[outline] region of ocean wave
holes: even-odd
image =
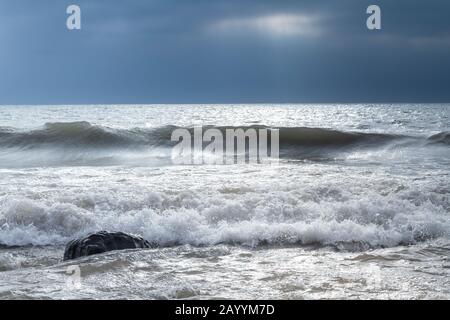
[[[41,128],[23,131],[9,127],[0,127],[0,147],[20,147],[37,148],[43,146],[88,147],[126,147],[172,145],[176,143],[171,141],[171,135],[174,130],[183,128],[171,125],[154,128],[143,128],[119,129],[90,124],[89,122],[71,122],[67,123],[47,123]],[[215,128],[221,131],[224,137],[227,129],[241,129],[245,130],[252,129],[268,129],[269,132],[276,129],[280,131],[280,146],[321,146],[338,147],[356,144],[369,145],[377,145],[401,138],[408,138],[406,136],[391,134],[341,131],[323,128],[295,127],[278,127],[274,128],[261,125],[239,127],[226,126],[204,126],[203,130]],[[430,140],[448,140],[448,133],[432,136]],[[193,133],[193,127],[185,128]]]
[[[8,127],[4,127],[0,128],[0,146],[5,147],[33,148],[48,147],[68,147],[73,148],[106,147],[128,147],[157,144],[163,133],[169,133],[170,128],[166,127],[156,131],[140,129],[115,129],[97,125],[93,125],[88,122],[71,122],[69,123],[47,123],[41,128],[25,131],[18,130]],[[170,133],[168,137],[170,140]]]
[[[193,135],[194,127],[183,128],[171,125],[153,128],[138,128],[124,129],[112,128],[91,124],[87,122],[69,122],[67,123],[47,123],[43,127],[26,131],[7,127],[0,127],[0,158],[3,166],[47,166],[70,165],[109,165],[132,164],[146,165],[156,163],[170,164],[170,148],[179,142],[171,141],[172,132],[176,129],[186,129]],[[272,130],[279,130],[280,158],[293,159],[302,159],[319,161],[323,159],[335,159],[339,153],[380,148],[387,146],[402,147],[426,147],[432,145],[442,145],[448,144],[449,132],[444,132],[434,135],[429,138],[385,133],[357,132],[335,130],[324,128],[296,127],[281,127],[273,128],[262,125],[254,125],[245,127],[217,126],[204,126],[202,130],[213,129],[218,129],[225,139],[227,130],[267,129],[269,134],[268,139],[269,147],[271,142],[270,137]],[[204,147],[209,143],[204,142]]]
[[[439,144],[450,145],[450,133],[449,131],[445,131],[431,136],[428,139],[428,141]]]
[[[221,193],[205,197],[192,191],[168,194],[156,192],[134,197],[128,201],[104,194],[74,194],[72,200],[51,203],[28,198],[4,197],[0,203],[0,244],[9,246],[38,245],[62,245],[70,240],[99,230],[122,231],[141,235],[162,247],[186,244],[198,246],[224,244],[254,246],[267,245],[282,246],[293,245],[356,246],[363,248],[388,247],[413,244],[442,237],[450,239],[450,221],[448,217],[450,198],[439,191],[404,190],[386,196],[367,189],[366,195],[348,199],[336,190],[317,187],[313,189],[287,192],[278,191],[271,194],[264,194],[258,191],[248,192],[236,200]]]

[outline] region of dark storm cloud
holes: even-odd
[[[446,1],[403,0],[389,1],[343,0],[339,1],[191,0],[116,1],[106,0],[39,1],[19,0],[0,3],[0,103],[115,103],[190,102],[281,102],[374,101],[450,101],[450,3]],[[82,8],[82,31],[69,31],[65,28],[66,6],[74,3]],[[369,31],[366,27],[366,7],[376,3],[382,8],[382,31]]]

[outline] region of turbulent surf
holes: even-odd
[[[449,145],[450,105],[403,105],[261,105],[105,106],[16,106],[0,108],[0,298],[33,298],[52,297],[87,298],[147,297],[151,298],[228,297],[217,285],[229,281],[229,288],[245,285],[240,298],[254,298],[255,291],[263,298],[276,296],[292,298],[305,281],[317,289],[310,296],[338,297],[343,284],[377,280],[371,287],[375,290],[355,290],[362,299],[376,294],[421,296],[423,284],[432,283],[433,287],[426,290],[430,297],[441,297],[449,287],[450,227]],[[225,165],[181,165],[172,163],[170,156],[175,142],[170,140],[174,129],[184,128],[191,132],[200,125],[205,130],[214,128],[223,133],[231,129],[279,130],[280,161],[275,165],[261,163]],[[53,289],[59,283],[63,289],[67,264],[61,260],[67,241],[101,230],[126,232],[140,236],[156,246],[149,249],[111,252],[79,260],[86,290]],[[41,286],[23,281],[39,277]],[[272,288],[268,292],[257,288]]]

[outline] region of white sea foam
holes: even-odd
[[[219,190],[204,197],[201,192],[187,191],[165,193],[153,192],[145,193],[136,190],[136,194],[128,199],[120,198],[115,192],[109,195],[90,193],[61,197],[57,200],[21,198],[5,196],[0,201],[0,243],[7,245],[44,245],[63,244],[72,238],[103,229],[124,231],[142,235],[147,239],[162,246],[178,244],[211,245],[222,243],[240,244],[253,246],[266,243],[275,245],[306,244],[336,245],[340,243],[359,243],[369,246],[395,246],[401,244],[409,244],[440,237],[449,238],[450,222],[448,218],[449,196],[435,191],[411,189],[384,195],[372,190],[356,195],[358,188],[351,190],[340,189],[335,186],[324,187],[307,185],[300,189],[276,190],[264,193],[261,189],[230,195]]]

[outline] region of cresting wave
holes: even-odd
[[[46,123],[42,128],[26,131],[22,131],[11,128],[0,128],[0,147],[30,149],[44,147],[51,147],[82,148],[135,147],[141,145],[157,145],[160,141],[158,140],[168,135],[170,141],[170,127],[163,128],[158,132],[153,132],[153,130],[133,129],[128,130],[116,129],[95,125],[85,122],[72,122],[68,123]]]
[[[428,138],[429,141],[440,144],[450,145],[450,132],[446,131],[434,135]]]
[[[68,123],[48,123],[38,129],[23,131],[8,127],[0,127],[0,148],[17,148],[30,149],[44,147],[89,148],[115,148],[126,147],[133,148],[161,146],[169,146],[175,144],[171,140],[171,135],[174,130],[180,127],[170,125],[156,128],[145,128],[117,129],[91,124],[87,122],[72,122]],[[264,125],[241,127],[207,126],[203,129],[216,128],[224,133],[228,129],[280,129],[280,146],[336,147],[340,147],[353,145],[366,146],[374,146],[401,139],[422,139],[417,137],[391,134],[356,132],[349,132],[320,128],[298,127],[289,127],[271,128]],[[424,141],[449,144],[450,132],[443,132],[427,138],[422,138]],[[194,128],[187,128],[191,132]]]

